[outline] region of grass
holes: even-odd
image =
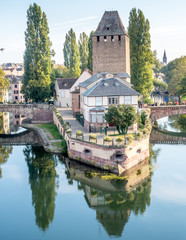
[[[52,136],[54,140],[58,140],[63,138],[62,137],[59,132],[55,124],[49,123],[45,123],[43,124],[37,124],[36,126],[44,130],[47,130]]]
[[[62,153],[62,154],[66,155],[67,153],[67,145],[65,140],[63,138],[63,140],[59,142],[55,142],[51,143],[52,146],[57,148],[60,149],[61,149]]]

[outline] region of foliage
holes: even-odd
[[[79,136],[83,135],[82,131],[76,131],[76,135],[80,135]]]
[[[116,142],[120,143],[124,141],[124,138],[121,136],[120,136],[116,138]]]
[[[141,122],[144,126],[147,119],[147,113],[144,111],[142,111],[141,116]]]
[[[1,179],[2,175],[1,165],[7,162],[8,159],[10,154],[12,153],[12,147],[8,146],[0,146],[0,177]]]
[[[80,34],[80,37],[78,42],[79,48],[80,57],[81,69],[82,72],[87,68],[88,64],[88,53],[89,55],[88,48],[88,39],[89,39],[85,32],[84,32]]]
[[[105,143],[106,142],[112,142],[112,138],[107,136],[104,138]]]
[[[136,10],[136,8],[133,8],[130,13],[129,20],[128,35],[129,33],[130,39],[130,45],[131,67],[131,81],[134,86],[135,90],[136,90],[143,95],[143,98],[146,103],[150,103],[150,93],[151,93],[153,89],[152,76],[152,72],[153,56],[151,50],[151,43],[150,34],[149,32],[150,28],[148,19],[145,19],[145,18],[142,11],[140,10]]]
[[[167,83],[158,81],[157,79],[153,79],[153,84],[156,91],[163,91],[167,90],[168,86]]]
[[[156,73],[160,72],[161,66],[159,59],[157,57],[157,52],[155,49],[152,53],[153,57],[153,65],[152,65],[154,73]]]
[[[90,134],[89,137],[91,139],[96,140],[97,138],[96,134]]]
[[[79,77],[81,73],[80,64],[80,57],[79,50],[78,46],[76,42],[76,37],[75,33],[72,28],[71,28],[66,35],[65,40],[63,51],[64,55],[64,64],[69,70],[71,78],[72,77]]]
[[[173,126],[179,129],[181,130],[179,131],[185,131],[186,129],[186,114],[181,114],[183,115],[179,115],[177,119],[173,122]]]
[[[49,30],[46,15],[36,3],[32,4],[27,11],[27,28],[25,34],[25,43],[26,47],[24,55],[24,72],[25,70],[23,81],[23,86],[22,91],[24,94],[25,100],[31,100],[35,102],[44,102],[47,97],[48,99],[50,92],[50,84],[51,64],[52,66],[51,60],[51,56],[55,54],[51,49],[51,43],[49,37]]]
[[[135,121],[137,117],[137,115],[134,107],[129,105],[120,105],[114,106],[116,105],[111,105],[110,107],[109,105],[108,111],[106,114],[105,118],[108,123],[110,124],[114,124],[119,134],[126,134],[128,130],[128,129]]]
[[[178,93],[180,96],[184,98],[185,96],[186,98],[186,75],[185,73],[184,77],[183,77],[178,85],[177,90],[178,88]]]
[[[1,93],[0,98],[0,102],[2,102],[2,95],[1,97],[2,93],[2,92],[7,91],[8,91],[10,83],[9,83],[8,79],[5,78],[5,74],[3,70],[0,68],[0,95]]]
[[[186,56],[175,59],[167,64],[169,65],[164,66],[161,71],[165,74],[165,79],[168,85],[168,90],[170,94],[177,94],[177,91],[178,93],[180,88],[179,85],[180,83],[186,73]]]
[[[91,31],[88,42],[88,53],[89,51],[88,58],[88,69],[92,71],[93,70],[92,55],[92,36],[94,32],[95,31]]]
[[[27,164],[29,173],[29,181],[32,193],[32,203],[35,209],[36,223],[38,227],[45,231],[49,226],[50,223],[52,223],[54,217],[55,201],[56,192],[55,191],[55,181],[56,177],[55,164],[55,160],[53,154],[48,154],[50,153],[45,152],[43,148],[34,146],[26,146],[24,150],[23,150]]]

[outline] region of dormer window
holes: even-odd
[[[100,37],[98,35],[97,37],[97,42],[101,41],[100,40]]]
[[[107,36],[104,36],[104,42],[108,41],[107,40]]]
[[[118,41],[121,41],[121,35],[118,35]]]
[[[111,40],[113,43],[114,39],[114,36],[111,36]]]

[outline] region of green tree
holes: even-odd
[[[8,91],[10,83],[9,83],[8,79],[5,78],[5,74],[3,70],[0,68],[0,102],[2,102],[2,95],[4,91]]]
[[[46,230],[52,222],[54,217],[55,203],[55,198],[56,194],[55,189],[55,180],[56,178],[55,163],[53,155],[45,152],[43,148],[34,146],[25,146],[27,147],[23,150],[27,164],[29,172],[29,181],[32,192],[32,203],[35,209],[36,223],[42,230]]]
[[[153,65],[152,65],[154,73],[159,73],[161,68],[161,65],[159,59],[157,57],[157,51],[155,50],[152,52],[153,56]]]
[[[160,91],[162,91],[167,90],[168,86],[167,83],[158,81],[159,80],[155,79],[154,78],[153,83],[155,90]]]
[[[0,146],[0,177],[1,179],[2,175],[1,165],[7,162],[8,159],[10,154],[12,153],[12,147],[10,146]]]
[[[149,32],[150,28],[148,19],[145,19],[145,18],[142,11],[140,10],[137,11],[135,7],[130,11],[129,22],[128,33],[130,37],[130,44],[131,66],[131,81],[134,86],[135,90],[136,90],[142,94],[145,102],[149,102],[150,100],[150,93],[153,91],[152,72],[153,56],[151,50],[151,43],[150,34]]]
[[[120,105],[114,106],[116,105],[111,105],[110,107],[109,105],[108,111],[106,114],[105,118],[108,123],[110,124],[114,124],[119,134],[127,134],[128,128],[134,123],[137,118],[137,116],[136,111],[134,107],[129,105]]]
[[[178,85],[178,89],[177,87],[178,91],[178,94],[182,97],[184,97],[182,98],[186,97],[186,73],[184,77],[183,77]]]
[[[88,56],[88,69],[92,71],[93,70],[92,55],[92,36],[94,33],[94,31],[91,31],[88,42],[88,53],[89,51]]]
[[[80,34],[80,37],[78,41],[79,49],[80,57],[81,69],[82,73],[87,67],[88,63],[88,53],[89,55],[88,46],[88,41],[89,39],[85,32],[84,32]]]
[[[80,64],[80,57],[79,50],[78,46],[76,42],[76,37],[75,33],[72,28],[71,28],[66,35],[63,51],[64,55],[64,65],[69,69],[70,73],[70,77],[79,77],[81,73]]]
[[[51,57],[54,53],[51,49],[51,43],[49,37],[49,30],[46,15],[36,3],[32,4],[27,11],[27,28],[25,34],[25,43],[26,47],[24,55],[24,69],[25,71],[23,81],[23,86],[22,91],[27,102],[28,98],[29,99],[36,102],[44,102],[47,97],[48,99],[50,92],[50,83],[51,65],[52,65],[51,61]]]
[[[165,74],[165,79],[168,85],[168,88],[169,94],[176,95],[178,92],[179,94],[180,85],[179,85],[183,78],[186,73],[186,56],[175,59],[167,64],[169,65],[164,66],[161,71]],[[181,85],[182,87],[182,84]]]

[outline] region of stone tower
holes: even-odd
[[[93,75],[99,72],[122,73],[128,73],[130,76],[130,40],[117,11],[105,11],[105,12],[95,32],[92,37],[93,43]]]
[[[164,50],[163,60],[163,64],[167,65],[167,60],[166,51]]]

